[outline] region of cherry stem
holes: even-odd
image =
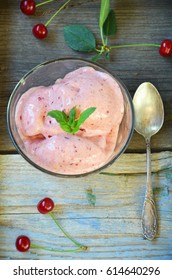
[[[43,6],[41,5],[47,4],[54,1],[55,0],[48,0],[41,3],[37,4],[36,3],[36,7]]]
[[[60,249],[56,250],[48,248],[42,247],[44,246],[40,246],[33,244],[30,245],[31,248],[40,249],[47,251],[56,252],[75,252],[85,250],[85,248],[83,247],[79,247],[75,249],[67,250]]]
[[[110,49],[108,50],[119,48],[135,47],[160,47],[160,45],[158,44],[130,44],[126,45],[120,45],[107,47]]]
[[[103,33],[103,28],[100,29],[100,34],[103,46],[105,45],[105,43]]]
[[[53,19],[61,10],[65,8],[65,6],[72,0],[69,0],[65,2],[56,12],[46,23],[45,25],[47,28],[48,25]]]
[[[49,212],[49,214],[55,223],[67,238],[77,246],[81,249],[84,250],[86,250],[87,247],[82,245],[73,239],[60,225],[55,218],[53,213],[51,212]]]

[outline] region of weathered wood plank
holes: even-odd
[[[161,224],[161,236],[151,242],[144,239],[143,238],[140,233],[140,220],[130,219],[114,219],[110,218],[102,219],[93,218],[86,221],[83,219],[64,219],[60,221],[61,224],[76,240],[84,245],[88,246],[88,250],[84,252],[70,253],[54,253],[36,249],[32,249],[27,253],[23,254],[16,251],[15,244],[16,237],[21,234],[28,235],[33,243],[48,248],[70,249],[75,248],[59,231],[49,216],[41,215],[29,215],[21,217],[20,215],[10,215],[1,217],[0,242],[0,258],[3,259],[71,259],[147,259],[172,259],[172,240],[171,236],[172,226],[172,221],[163,220]]]
[[[121,210],[117,212],[117,217],[123,217],[127,211],[129,216],[134,218],[133,213],[138,219],[141,210],[140,206],[144,197],[146,179],[145,168],[145,154],[141,155],[135,154],[124,154],[117,162],[105,170],[104,174],[96,174],[82,178],[68,179],[59,178],[47,175],[34,168],[29,164],[19,155],[0,155],[1,176],[0,183],[2,192],[0,197],[3,197],[1,204],[1,213],[35,213],[35,206],[41,197],[49,195],[57,199],[57,203],[61,203],[60,200],[64,200],[63,208],[68,209],[68,204],[75,205],[77,212],[86,210],[82,208],[83,203],[88,211],[84,214],[89,216],[92,211],[91,204],[89,200],[89,189],[96,195],[96,215],[99,215],[99,207],[103,214],[102,208],[108,208],[108,213],[113,213],[113,208],[118,209],[119,205]],[[171,190],[171,152],[165,153],[153,154],[152,165],[154,173],[152,177],[154,190],[157,200],[164,199],[163,209],[166,207],[166,200]],[[128,209],[131,204],[133,208]],[[125,200],[122,199],[125,193]],[[60,211],[60,207],[56,211]]]
[[[134,49],[119,49],[112,52],[110,62],[102,58],[99,63],[121,78],[128,88],[132,97],[139,84],[145,81],[150,81],[157,87],[162,96],[165,109],[165,120],[164,125],[160,132],[152,138],[152,151],[167,151],[152,155],[152,176],[155,198],[158,212],[159,230],[157,238],[151,242],[144,240],[141,235],[140,220],[145,191],[146,167],[145,154],[125,154],[114,164],[104,171],[104,174],[96,174],[88,177],[69,180],[48,176],[37,170],[27,163],[18,155],[4,155],[15,151],[8,135],[6,125],[6,108],[9,97],[18,80],[32,68],[43,61],[70,56],[89,59],[91,55],[74,52],[64,44],[63,28],[66,24],[77,23],[84,24],[92,30],[98,40],[100,40],[98,22],[100,0],[75,1],[53,21],[49,27],[49,37],[43,41],[36,40],[31,34],[32,26],[41,20],[45,22],[57,6],[56,0],[48,8],[47,13],[43,16],[26,17],[20,13],[19,6],[20,0],[0,1],[0,146],[0,162],[0,259],[7,259],[147,259],[172,259],[172,177],[171,173],[172,167],[172,134],[172,103],[171,93],[172,81],[171,77],[172,69],[171,59],[166,59],[159,56],[157,49],[138,48]],[[159,43],[171,34],[172,16],[172,4],[171,0],[159,1],[158,6],[156,0],[148,1],[118,1],[112,0],[111,5],[116,11],[118,30],[116,37],[109,41],[114,44],[147,43]],[[61,254],[32,250],[24,255],[17,252],[14,245],[16,237],[20,234],[27,234],[36,244],[68,249],[73,247],[57,229],[48,215],[41,215],[37,212],[36,205],[44,196],[52,196],[56,204],[54,211],[56,217],[68,232],[79,241],[89,247],[88,251],[75,254]],[[145,152],[145,145],[143,137],[135,133],[127,150],[129,152],[140,151]]]
[[[145,171],[145,155],[133,154],[132,155],[125,154],[114,164],[106,170],[107,175],[97,174],[82,178],[74,179],[66,179],[53,177],[45,174],[34,168],[29,164],[19,155],[0,155],[0,162],[1,173],[0,182],[0,222],[1,226],[0,231],[0,258],[25,259],[96,259],[172,259],[171,235],[172,225],[172,199],[171,152],[152,154],[153,173],[152,177],[155,197],[158,213],[158,218],[159,230],[157,238],[151,242],[144,240],[141,234],[141,214],[144,197],[146,176]],[[16,237],[21,234],[28,234],[34,243],[57,248],[66,248],[72,246],[63,236],[55,226],[49,215],[43,215],[39,214],[36,208],[37,202],[45,196],[49,196],[53,198],[56,205],[54,211],[56,217],[68,232],[80,242],[90,247],[87,252],[81,252],[70,255],[33,250],[24,255],[17,252],[14,245]],[[91,203],[88,194],[89,189],[95,197],[95,203]]]
[[[119,157],[115,162],[103,171],[101,171],[101,173],[105,173],[126,174],[137,174],[146,173],[146,154],[129,154],[125,153]],[[156,153],[152,153],[152,171],[153,173],[172,168],[172,152],[168,151],[164,152]],[[27,163],[21,156],[17,154],[18,155],[0,155],[0,161],[2,166],[4,167],[9,166],[10,169],[13,174],[13,171],[16,166],[16,162],[18,162],[18,166],[19,172],[23,173],[23,168],[27,167],[31,169],[30,164]],[[7,170],[4,169],[6,168],[2,168],[4,174],[6,175]],[[27,172],[27,169],[24,171]],[[35,167],[34,170],[36,170]]]

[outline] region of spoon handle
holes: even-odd
[[[157,232],[157,219],[155,203],[154,201],[152,188],[151,171],[151,155],[150,142],[150,138],[147,138],[146,141],[147,161],[147,179],[146,190],[145,199],[143,207],[142,218],[142,222],[143,234],[147,240],[153,240]]]

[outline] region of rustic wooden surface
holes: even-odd
[[[19,11],[19,1],[3,0],[0,3],[0,144],[0,259],[172,259],[172,126],[172,58],[164,58],[160,56],[157,48],[136,48],[112,50],[110,62],[103,59],[98,63],[120,77],[128,88],[132,97],[139,84],[145,81],[150,81],[157,87],[163,99],[165,111],[165,122],[160,132],[152,138],[153,166],[153,185],[158,213],[159,229],[157,237],[154,241],[147,241],[141,235],[140,220],[145,189],[145,145],[142,137],[135,133],[125,154],[112,166],[104,171],[104,174],[98,174],[81,179],[66,180],[48,176],[35,169],[22,159],[16,152],[9,138],[6,126],[6,108],[9,97],[18,80],[32,68],[38,64],[51,59],[66,57],[78,57],[89,59],[91,55],[74,52],[64,44],[63,28],[66,24],[79,23],[86,25],[93,31],[97,39],[100,39],[98,28],[99,0],[74,1],[49,25],[49,37],[43,41],[36,40],[31,33],[32,26],[40,21],[45,23],[57,6],[57,1],[47,6],[42,8],[43,16],[39,14],[28,18]],[[145,43],[159,43],[165,38],[171,38],[172,14],[172,2],[168,0],[131,0],[112,0],[111,5],[116,11],[118,27],[117,35],[111,39],[111,43],[116,44]],[[36,243],[50,247],[67,249],[73,247],[58,230],[49,216],[38,214],[36,207],[37,202],[45,196],[53,197],[56,204],[55,210],[55,216],[69,233],[83,244],[88,246],[88,251],[69,254],[49,253],[39,250],[32,250],[24,254],[17,252],[14,245],[16,237],[21,234],[26,234]],[[88,194],[91,190],[96,198],[95,203],[89,200]]]

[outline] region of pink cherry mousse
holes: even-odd
[[[18,131],[26,150],[26,155],[34,162],[38,165],[47,170],[54,173],[68,175],[84,174],[95,170],[106,164],[112,156],[114,152],[118,135],[119,127],[124,115],[124,102],[122,93],[120,87],[113,77],[106,73],[94,70],[92,67],[82,67],[69,73],[64,78],[58,79],[52,86],[39,86],[31,88],[22,95],[17,105],[15,118]],[[53,110],[58,110],[64,112],[67,116],[74,107],[76,108],[76,120],[85,109],[92,107],[96,107],[95,111],[87,118],[76,133],[68,133],[63,130],[58,122],[47,113]]]

